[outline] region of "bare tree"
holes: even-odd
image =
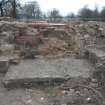
[[[12,7],[11,14],[13,18],[17,18],[17,8],[20,7],[20,3],[19,0],[9,0],[9,2],[10,2]]]
[[[103,7],[101,11],[100,16],[103,22],[104,20],[105,22],[105,7]]]
[[[8,0],[0,0],[0,8],[1,16],[4,16],[4,6],[10,1]]]
[[[93,11],[89,8],[88,7],[87,5],[85,6],[79,11],[78,15],[81,19],[85,21],[85,20],[89,20],[87,19],[93,18]]]
[[[48,14],[48,17],[51,22],[57,22],[61,21],[62,17],[59,12],[59,10],[55,9],[51,10]]]
[[[29,2],[24,5],[23,10],[25,12],[23,12],[26,17],[26,18],[31,19],[40,19],[42,17],[42,13],[38,4],[35,0],[34,2]]]
[[[0,8],[1,16],[3,16],[3,1],[4,0],[0,1]]]
[[[12,14],[11,16],[12,7],[10,2],[9,2],[3,6],[3,12],[4,16],[10,16],[11,18]]]
[[[16,14],[17,16],[16,11],[16,0],[14,0],[11,2],[12,6],[12,14],[13,18],[16,18],[17,17]]]
[[[74,18],[75,18],[75,14],[73,13],[69,13],[65,18],[69,21]]]

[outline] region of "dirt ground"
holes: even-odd
[[[4,88],[1,82],[3,77],[2,73],[0,76],[0,105],[45,105],[49,104],[47,102],[47,95],[42,89],[34,88],[30,89],[24,88],[11,89],[11,90]]]

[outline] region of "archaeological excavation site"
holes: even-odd
[[[28,21],[19,21],[15,19],[7,17],[2,17],[4,18],[0,18],[0,105],[105,105],[105,22],[87,21],[71,21],[67,23],[53,23],[45,21],[34,21],[36,20]]]
[[[0,0],[0,105],[105,105],[105,0]]]

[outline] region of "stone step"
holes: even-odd
[[[4,85],[7,87],[12,86],[12,87],[18,85],[16,86],[23,85],[33,85],[37,83],[39,83],[60,82],[64,81],[69,77],[76,77],[80,76],[85,77],[89,77],[90,65],[84,60],[75,59],[71,58],[62,58],[58,59],[52,59],[54,60],[50,59],[48,60],[43,59],[37,60],[28,60],[22,61],[19,65],[15,65],[11,66],[9,70],[5,76],[3,80]]]

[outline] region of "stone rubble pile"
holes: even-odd
[[[102,105],[104,104],[104,100],[103,96],[101,92],[97,90],[98,86],[98,83],[96,79],[82,78],[72,78],[65,83],[59,87],[54,89],[53,92],[53,93],[51,96],[50,94],[49,101],[51,104],[48,105]]]

